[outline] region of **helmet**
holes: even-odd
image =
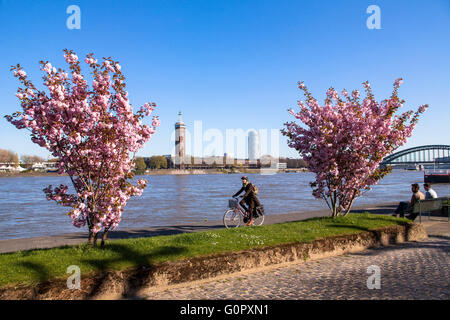
[[[244,179],[248,181],[248,177],[247,176],[243,176],[242,175],[241,180],[245,180]]]

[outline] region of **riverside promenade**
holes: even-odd
[[[374,300],[378,299],[389,300],[430,300],[450,300],[450,272],[448,267],[450,262],[450,224],[447,220],[429,221],[425,219],[423,223],[429,236],[426,240],[373,248],[361,252],[311,261],[293,263],[269,267],[244,273],[237,273],[219,278],[171,286],[156,291],[152,289],[136,298],[152,300],[166,299],[191,300],[217,299],[250,300],[303,300],[307,299],[318,300]],[[380,271],[380,288],[369,289],[367,285],[368,278],[374,273],[367,270],[371,266],[378,266]]]
[[[370,299],[431,299],[448,300],[450,296],[450,274],[448,268],[450,260],[450,225],[445,218],[423,218],[422,222],[430,238],[421,241],[404,243],[368,249],[364,251],[316,260],[290,262],[221,276],[214,278],[163,287],[154,287],[141,291],[138,295],[130,298],[155,300],[162,299],[178,299],[182,300],[225,299],[251,300],[258,299]],[[51,237],[0,241],[0,248],[6,252],[14,248],[49,247],[86,241],[86,234],[81,233]],[[223,227],[220,221],[193,225],[175,226],[133,230],[124,230],[113,233],[114,238],[124,238],[209,230]],[[311,211],[267,216],[267,223],[279,223],[329,215],[329,211]],[[371,212],[375,214],[390,214],[397,204],[384,204],[374,207],[356,207],[353,212]],[[369,266],[378,266],[380,270],[380,289],[371,289],[367,288],[367,281],[371,274],[367,272]]]
[[[49,248],[67,245],[76,245],[87,241],[88,236],[87,232],[80,232],[76,233],[64,234],[59,235],[33,238],[27,238],[24,234],[24,238],[16,239],[0,240],[0,253],[4,253],[24,250]],[[119,239],[156,236],[161,235],[168,235],[189,232],[193,232],[224,228],[223,222],[219,219],[223,217],[219,214],[216,221],[202,221],[201,223],[180,225],[133,229],[120,229],[112,231],[108,234],[110,240]],[[324,210],[308,211],[308,207],[301,211],[284,214],[276,214],[266,215],[264,224],[271,224],[303,220],[316,217],[330,216],[330,210]],[[375,206],[373,205],[356,207],[351,211],[354,213],[368,211],[377,214],[388,214],[392,213],[398,203],[385,203]]]

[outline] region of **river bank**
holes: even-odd
[[[59,174],[55,172],[0,172],[0,178],[4,178],[23,177],[61,177],[68,176],[65,174]]]
[[[229,172],[224,172],[217,169],[186,170],[164,169],[159,170],[152,170],[145,172],[134,173],[137,175],[142,176],[150,175],[148,176],[157,175],[176,175],[199,174],[225,174]],[[59,174],[55,172],[40,172],[0,172],[0,178],[26,177],[67,177],[67,174]],[[248,172],[254,173],[258,173],[254,170]],[[235,172],[238,173],[238,171]]]
[[[163,169],[147,170],[146,172],[134,173],[137,175],[150,175],[148,176],[157,175],[187,175],[210,174],[226,174],[265,173],[269,173],[269,171],[275,173],[307,172],[308,170],[303,168],[295,169],[286,169],[280,170],[268,168],[258,169],[241,169],[237,170],[225,169],[220,169],[212,168],[210,169],[187,169],[183,170],[177,169]],[[55,172],[0,172],[0,178],[23,177],[64,177],[68,174],[59,174]]]
[[[170,235],[220,229],[224,228],[223,220],[214,220],[212,221],[206,220],[202,222],[186,224],[177,224],[165,226],[161,226],[136,228],[121,228],[120,224],[116,231],[111,231],[108,235],[110,240],[124,239],[165,235]],[[67,233],[57,235],[38,237],[28,237],[24,234],[21,238],[13,239],[0,240],[0,253],[4,253],[25,250],[50,248],[68,245],[74,245],[87,242],[88,235],[87,230],[83,232]],[[266,225],[298,221],[320,217],[326,217],[330,216],[330,211],[328,210],[316,210],[278,214],[272,214],[266,215],[264,224]],[[397,203],[385,203],[374,206],[357,206],[350,213],[359,213],[370,212],[374,214],[390,214],[395,210]]]

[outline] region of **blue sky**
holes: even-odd
[[[0,115],[10,114],[19,109],[18,99],[14,96],[18,83],[9,70],[11,65],[21,63],[34,83],[42,87],[38,60],[49,60],[54,66],[67,68],[61,52],[65,48],[73,49],[80,58],[91,52],[98,58],[109,55],[120,62],[126,78],[131,103],[137,107],[148,101],[155,101],[162,125],[139,155],[168,154],[172,151],[171,135],[178,111],[182,109],[184,121],[191,130],[195,121],[202,120],[203,130],[218,129],[225,135],[226,129],[281,129],[284,123],[292,119],[286,110],[291,107],[295,109],[297,100],[303,99],[296,82],[303,79],[315,97],[322,101],[328,87],[363,90],[361,83],[368,79],[378,101],[390,96],[393,81],[399,76],[405,79],[399,95],[406,100],[405,110],[427,103],[431,106],[422,118],[405,148],[427,144],[450,144],[450,97],[450,0],[417,1],[413,0],[366,1],[362,0],[348,1],[270,1],[258,0],[222,1],[218,0],[200,1],[30,1],[0,0]],[[21,154],[47,155],[47,151],[30,142],[28,131],[16,129],[1,116],[0,123],[0,148],[13,150]],[[66,7],[75,4],[81,8],[81,30],[68,30]],[[379,5],[381,12],[381,30],[369,30],[366,25],[368,5]],[[280,136],[280,155],[297,157],[296,151],[287,147],[285,138]]]

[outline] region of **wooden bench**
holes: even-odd
[[[450,198],[448,197],[440,197],[434,199],[420,200],[416,203],[415,204],[413,208],[413,214],[419,214],[419,221],[421,222],[422,213],[428,212],[428,217],[430,221],[431,218],[431,212],[434,211],[442,211],[443,207],[447,209],[448,221],[450,221]]]

